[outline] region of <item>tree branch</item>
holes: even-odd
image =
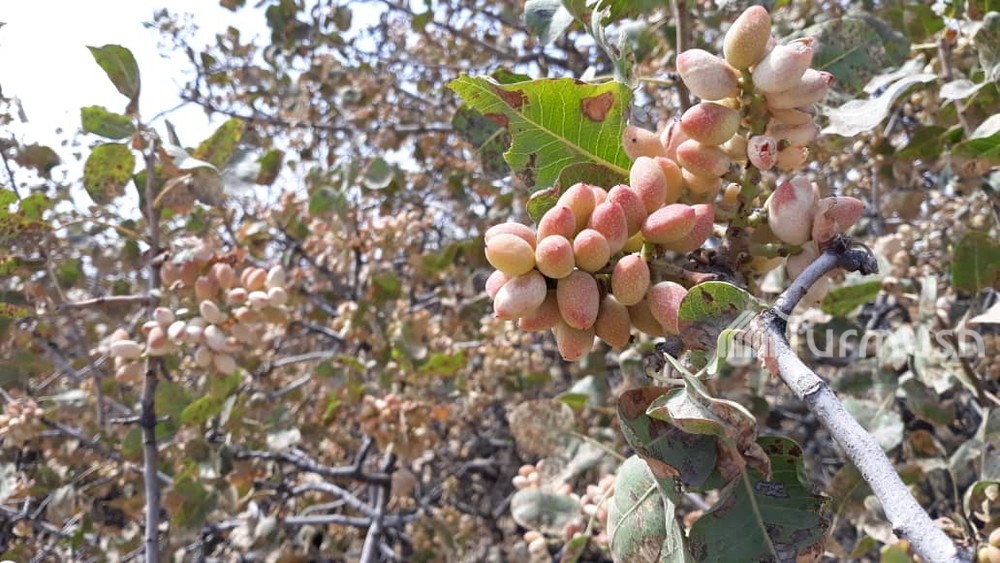
[[[971,555],[961,552],[915,500],[874,438],[849,414],[825,381],[802,362],[791,348],[786,337],[787,317],[816,281],[833,269],[840,268],[865,274],[878,271],[874,257],[866,250],[851,249],[849,237],[838,237],[826,246],[824,253],[807,268],[778,299],[774,307],[757,318],[764,333],[764,342],[758,341],[766,366],[770,372],[779,376],[812,411],[858,469],[880,502],[897,535],[907,540],[926,562],[948,562],[971,561]]]

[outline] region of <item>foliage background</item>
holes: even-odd
[[[185,54],[195,77],[181,90],[184,101],[229,120],[207,141],[159,127],[157,133],[220,169],[223,191],[184,210],[163,213],[161,240],[174,258],[206,248],[219,259],[268,266],[281,263],[288,272],[289,316],[240,360],[246,374],[217,392],[219,377],[180,355],[166,361],[156,399],[165,515],[163,551],[193,558],[242,554],[255,558],[356,558],[362,549],[366,527],[294,519],[312,513],[359,517],[337,494],[299,485],[329,481],[374,504],[382,467],[388,467],[387,538],[405,560],[528,560],[523,533],[544,515],[564,524],[547,531],[552,555],[564,550],[565,532],[592,520],[576,506],[557,502],[614,472],[627,450],[614,417],[614,397],[646,380],[647,341],[621,357],[600,350],[579,364],[562,363],[547,334],[521,332],[493,317],[482,287],[489,270],[481,252],[484,229],[510,217],[526,221],[525,200],[536,185],[502,160],[509,134],[464,105],[445,85],[462,74],[611,79],[617,66],[578,22],[543,45],[523,5],[456,0],[428,3],[267,1],[258,6],[222,0],[230,11],[254,11],[271,35],[257,42],[219,21],[213,44],[191,44],[191,22],[167,8],[150,16],[167,49]],[[882,40],[855,48],[872,34],[836,4],[797,2],[774,7],[783,37],[835,29],[823,44],[849,53],[823,62],[841,69],[838,90],[825,101],[836,108],[853,98],[879,102],[858,112],[874,124],[832,112],[829,133],[818,144],[811,173],[826,191],[862,198],[870,211],[855,233],[885,259],[882,279],[846,284],[824,313],[808,312],[797,326],[803,358],[820,369],[890,455],[922,501],[961,540],[973,544],[996,525],[998,346],[995,309],[998,273],[997,8],[986,3],[877,3],[861,6],[884,26]],[[41,412],[10,421],[0,452],[0,550],[7,558],[136,556],[144,503],[137,415],[141,385],[119,379],[100,342],[119,326],[135,330],[144,321],[142,304],[87,300],[145,294],[149,280],[145,217],[127,203],[144,182],[121,182],[121,193],[97,190],[86,178],[54,179],[63,163],[51,149],[12,134],[0,134],[5,165],[0,258],[0,385],[8,405],[31,396]],[[902,551],[860,481],[807,410],[765,374],[752,366],[731,368],[712,383],[714,393],[751,408],[764,434],[791,436],[801,444],[810,481],[836,501],[827,557],[864,558]],[[636,82],[630,120],[651,129],[664,124],[683,104],[671,73],[679,21],[689,44],[716,50],[723,28],[744,6],[684,3],[681,20],[657,3],[610,3]],[[885,331],[890,341],[874,350],[845,349],[838,359],[812,357],[804,343],[827,330]],[[933,332],[961,327],[992,310],[974,329],[984,337],[983,354],[946,357]],[[557,493],[534,504],[512,504],[518,469],[543,459],[545,488]],[[868,80],[898,66],[932,75],[893,90]],[[84,161],[103,140],[85,124],[83,134],[67,138]],[[316,468],[346,467],[366,450],[363,474],[328,479]],[[383,14],[373,26],[353,25],[353,9],[373,3]],[[713,498],[683,498],[680,508],[689,526]],[[204,418],[182,415],[200,396],[220,396]],[[192,307],[189,295],[163,293],[165,306]],[[20,118],[12,96],[2,100],[6,125]],[[584,551],[586,561],[609,558],[597,540]],[[762,291],[776,293],[782,280],[765,280]],[[76,196],[85,184],[92,201]]]

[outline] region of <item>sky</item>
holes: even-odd
[[[240,28],[245,37],[265,34],[263,17],[250,9],[235,13],[222,8],[214,0],[6,0],[0,4],[0,22],[7,24],[0,28],[0,83],[4,96],[19,98],[29,122],[12,127],[22,142],[48,144],[67,161],[71,147],[59,147],[58,143],[79,128],[81,106],[101,105],[112,111],[124,112],[127,101],[111,84],[86,47],[119,44],[131,50],[137,60],[141,77],[140,112],[146,120],[181,103],[178,94],[188,74],[184,72],[188,67],[182,53],[165,59],[157,48],[162,35],[156,30],[144,27],[143,22],[152,21],[154,12],[166,5],[173,13],[192,13],[196,24],[203,22],[194,43],[197,47],[214,40],[212,34],[230,24]],[[167,116],[187,143],[204,138],[224,119],[210,120],[199,107],[188,105]],[[162,119],[152,125],[162,125]]]

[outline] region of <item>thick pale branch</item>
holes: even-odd
[[[817,417],[862,475],[879,501],[896,534],[910,542],[916,552],[927,562],[950,562],[971,561],[971,556],[961,552],[915,500],[874,438],[849,414],[825,381],[801,361],[789,345],[786,335],[786,319],[812,284],[834,268],[871,273],[877,270],[873,256],[865,250],[850,249],[850,239],[841,237],[828,244],[824,253],[799,276],[779,299],[773,309],[764,313],[760,319],[764,335],[764,356],[769,370],[780,377]]]

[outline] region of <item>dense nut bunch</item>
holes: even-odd
[[[433,422],[446,412],[435,411],[433,405],[419,400],[402,399],[392,392],[383,397],[365,395],[362,400],[362,406],[358,416],[358,422],[363,433],[374,438],[380,449],[390,449],[406,459],[415,458],[433,446],[437,437],[430,428]]]
[[[16,399],[4,405],[3,414],[0,414],[0,437],[6,446],[22,446],[37,435],[39,422],[44,413],[32,399]]]
[[[149,321],[142,325],[141,332],[144,337],[141,342],[131,338],[128,332],[120,328],[111,335],[104,351],[114,358],[117,380],[124,382],[135,382],[141,377],[143,368],[139,360],[147,356],[162,356],[169,353],[187,350],[198,367],[212,369],[224,375],[230,375],[238,369],[236,357],[243,350],[260,345],[270,328],[286,324],[288,319],[285,269],[277,265],[268,270],[250,266],[239,273],[227,262],[211,263],[192,259],[181,263],[166,263],[161,271],[162,284],[170,291],[189,297],[192,289],[197,309],[158,307]]]
[[[802,246],[801,252],[786,259],[785,266],[789,279],[796,279],[806,267],[819,256],[821,246],[836,235],[845,232],[858,220],[863,210],[863,205],[859,200],[849,197],[833,197],[819,198],[817,185],[800,176],[795,176],[789,181],[781,183],[767,201],[768,222],[773,234],[784,243]],[[824,276],[814,284],[803,300],[803,304],[812,305],[818,303],[830,289],[830,279]]]
[[[504,223],[490,228],[485,235],[487,260],[497,269],[486,282],[486,291],[493,301],[495,315],[502,320],[517,320],[519,328],[526,331],[552,330],[563,359],[578,360],[591,351],[595,335],[619,351],[629,343],[632,326],[653,336],[677,333],[677,309],[687,290],[674,282],[653,283],[648,264],[637,251],[646,243],[682,253],[699,249],[711,233],[715,215],[711,205],[678,203],[683,182],[678,165],[668,158],[639,157],[630,168],[630,185],[617,185],[610,190],[582,183],[571,186],[539,220],[537,231],[519,223]]]

